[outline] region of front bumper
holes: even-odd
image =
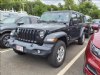
[[[90,65],[91,64],[86,64],[84,70],[84,71],[86,74],[87,75],[98,75],[98,74],[95,68]]]
[[[23,52],[26,53],[30,54],[43,56],[46,55],[50,54],[54,45],[55,44],[47,44],[45,43],[41,46],[33,43],[29,43],[23,42],[13,39],[9,39],[8,41],[10,45],[11,48],[16,49],[16,46],[20,46],[23,47]]]
[[[86,58],[85,62],[86,60],[85,64],[84,71],[86,74],[87,75],[100,75],[100,59],[95,56],[90,50],[86,50]],[[89,49],[88,47],[87,49]]]

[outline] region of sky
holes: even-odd
[[[58,3],[64,4],[64,1],[62,0],[41,0],[42,2],[49,5],[54,4],[54,5],[58,5]],[[99,9],[100,9],[100,0],[92,0],[93,3],[96,4]],[[78,0],[74,0],[76,4],[78,4]],[[32,1],[34,0],[30,0],[28,1]]]
[[[58,3],[64,4],[64,1],[62,0],[42,0],[44,4],[45,3],[50,5],[51,4],[58,5]]]
[[[99,9],[100,9],[100,0],[92,0],[93,3],[96,4]]]

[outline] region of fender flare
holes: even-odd
[[[13,30],[8,29],[10,30],[2,30],[0,33],[1,34],[5,33],[6,32],[11,32]]]
[[[61,31],[62,32],[58,32],[52,33],[50,34],[45,37],[44,42],[48,42],[47,39],[52,39],[57,38],[66,37],[67,40],[67,34],[65,32]]]

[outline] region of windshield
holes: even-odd
[[[95,23],[100,24],[100,19],[96,19],[91,22]]]
[[[17,19],[17,17],[11,17],[7,18],[1,21],[0,23],[15,23],[15,22]]]
[[[46,12],[48,13],[44,13],[41,17],[40,20],[45,21],[51,21],[64,22],[68,22],[69,20],[69,13],[65,12]]]

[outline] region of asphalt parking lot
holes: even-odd
[[[88,42],[88,40],[87,38],[84,44],[85,45],[79,45],[75,42],[71,44],[71,45],[67,47],[66,56],[65,62],[64,63],[61,67],[57,68],[54,68],[49,65],[48,64],[46,59],[41,57],[30,55],[26,55],[20,56],[13,52],[12,49],[0,49],[0,58],[1,56],[0,61],[0,71],[1,75],[84,75],[83,71],[84,59],[84,54],[85,48]]]

